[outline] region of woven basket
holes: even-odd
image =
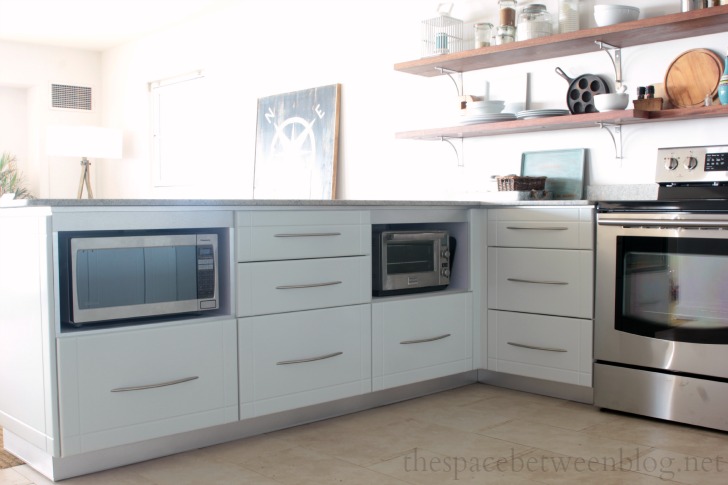
[[[546,178],[548,177],[543,176],[535,177],[529,176],[506,175],[508,176],[500,176],[496,177],[498,189],[498,191],[517,191],[540,190],[544,190]]]

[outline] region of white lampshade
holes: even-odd
[[[121,130],[91,126],[48,126],[46,150],[48,155],[55,156],[118,159],[122,157],[122,134]]]

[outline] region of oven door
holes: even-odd
[[[602,362],[664,370],[682,373],[728,378],[728,246],[728,220],[721,216],[674,214],[608,214],[598,214],[595,311],[595,359]]]

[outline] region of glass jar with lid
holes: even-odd
[[[516,27],[516,12],[517,0],[498,0],[499,8],[499,26],[505,26]]]
[[[546,6],[542,4],[531,4],[523,9],[518,18],[517,32],[517,36],[516,40],[527,40],[552,35],[553,31],[553,19],[551,14],[546,10]]]
[[[486,47],[491,45],[491,41],[493,25],[491,23],[483,22],[474,24],[474,48]]]

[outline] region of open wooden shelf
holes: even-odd
[[[597,127],[601,124],[610,125],[625,125],[650,122],[704,119],[728,116],[728,106],[716,105],[706,107],[675,109],[656,111],[624,110],[552,117],[455,126],[400,132],[396,134],[396,139],[433,140],[439,140],[445,138],[466,138],[569,129]]]
[[[728,5],[667,15],[608,26],[589,29],[501,45],[468,50],[456,53],[430,57],[395,64],[395,70],[427,77],[433,77],[443,74],[437,68],[458,72],[463,72],[585,53],[599,50],[595,42],[600,41],[620,48],[723,32],[728,31]]]

